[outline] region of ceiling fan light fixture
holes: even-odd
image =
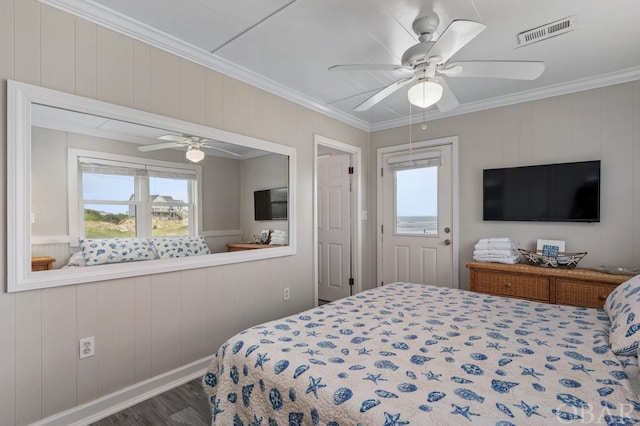
[[[410,103],[421,108],[426,108],[438,102],[442,98],[443,92],[443,86],[437,82],[429,79],[424,79],[419,82],[410,88],[408,92],[408,98]]]
[[[204,159],[205,155],[206,154],[202,151],[201,151],[199,147],[190,146],[187,151],[186,154],[186,158],[190,161],[194,163],[196,163]]]

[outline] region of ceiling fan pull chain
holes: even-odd
[[[422,130],[426,130],[427,129],[426,118],[426,108],[422,110],[423,117],[422,122],[421,128]]]
[[[412,117],[412,105],[413,104],[409,103],[409,162],[411,165],[412,159],[412,125],[411,121]]]

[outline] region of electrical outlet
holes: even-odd
[[[91,337],[80,339],[79,348],[79,358],[82,359],[96,355],[95,354],[95,341],[93,335]]]
[[[283,300],[289,300],[290,296],[290,290],[287,286],[283,291]]]

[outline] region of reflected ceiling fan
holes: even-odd
[[[420,42],[406,50],[402,56],[400,64],[364,64],[336,65],[329,68],[330,71],[357,71],[361,70],[372,71],[378,70],[410,73],[410,75],[399,79],[379,91],[354,108],[357,111],[365,111],[403,87],[415,83],[408,91],[409,102],[424,109],[436,103],[439,111],[447,111],[455,108],[460,104],[443,77],[476,77],[533,80],[541,75],[545,67],[544,62],[530,61],[480,61],[448,62],[451,58],[468,43],[486,29],[485,25],[474,21],[464,20],[453,20],[436,41],[431,40],[439,24],[439,19],[435,14],[416,18],[413,24],[413,30],[418,36]]]
[[[214,141],[208,139],[195,136],[183,136],[171,134],[169,134],[158,137],[158,139],[170,141],[165,143],[152,144],[139,146],[137,149],[144,152],[179,147],[187,147],[186,158],[190,161],[195,163],[200,161],[205,158],[205,154],[202,150],[202,148],[217,150],[236,157],[240,157],[241,155],[233,152],[213,145]]]

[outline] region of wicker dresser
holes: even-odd
[[[479,262],[470,262],[465,265],[470,271],[470,290],[490,294],[519,298],[548,303],[561,304],[585,307],[602,307],[607,296],[616,286],[629,279],[630,276],[609,274],[582,268],[569,269],[549,268],[523,264],[509,265],[497,263]]]

